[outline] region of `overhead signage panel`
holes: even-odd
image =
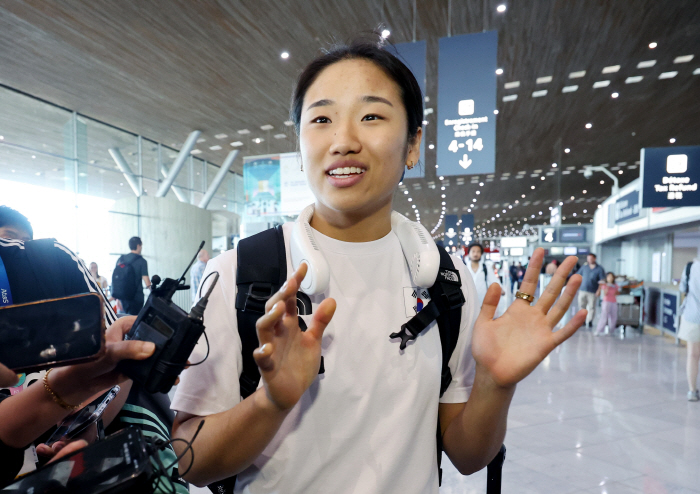
[[[558,243],[557,228],[553,227],[543,227],[541,230],[541,242],[547,244]]]
[[[460,244],[458,220],[459,222],[458,215],[445,215],[445,236],[444,243],[449,246],[456,245]]]
[[[474,214],[466,214],[461,216],[460,233],[461,231],[461,241],[464,246],[469,245],[473,241],[474,235]]]
[[[495,173],[495,145],[496,131],[495,112],[496,106],[497,30],[480,33],[456,36],[439,39],[438,79],[437,152],[438,176]]]
[[[524,236],[518,237],[503,237],[500,242],[502,248],[507,248],[520,247],[524,248],[527,247],[528,238]]]
[[[394,46],[400,58],[412,72],[418,83],[422,94],[425,95],[426,91],[426,40],[413,42],[396,44]],[[410,170],[406,170],[404,178],[423,178],[425,174],[425,166],[416,166]],[[420,147],[420,159],[423,164],[426,164],[425,153],[425,128]],[[424,118],[428,120],[430,116],[426,115]]]
[[[697,187],[700,182],[700,146],[645,148],[641,149],[641,173],[642,181],[641,190],[642,196],[641,203],[642,207],[669,207],[700,206],[700,192]]]
[[[615,223],[617,224],[638,218],[640,214],[639,190],[635,190],[617,199],[615,203],[614,215]]]
[[[582,227],[571,227],[567,228],[560,228],[559,233],[560,239],[558,240],[562,243],[582,243],[586,241],[586,228]]]

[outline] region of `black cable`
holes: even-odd
[[[187,451],[190,450],[191,452],[191,461],[189,466],[186,471],[181,473],[180,476],[183,477],[190,471],[194,463],[194,451],[192,446],[197,436],[201,430],[204,424],[205,420],[203,418],[200,422],[195,433],[192,438],[188,443],[188,445],[178,457],[171,464],[168,468],[170,468],[179,462],[179,460],[183,458]],[[173,440],[181,440],[187,442],[183,439],[177,438]]]
[[[198,288],[198,295],[201,299],[202,295],[202,288],[205,284],[207,279],[214,274],[219,274],[218,271],[213,271],[209,273],[200,284]]]
[[[198,362],[193,364],[189,364],[190,368],[192,366],[196,366],[201,364],[208,358],[210,351],[210,345],[208,339],[208,337],[205,330],[203,333],[207,346],[207,351],[205,356],[202,360]]]

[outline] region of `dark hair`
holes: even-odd
[[[29,237],[33,239],[33,230],[30,222],[26,217],[17,211],[7,206],[0,206],[0,228],[7,226],[13,226],[23,230],[28,233]]]
[[[610,271],[611,272],[607,272],[606,275],[606,279],[607,277],[607,276],[612,275],[615,279],[615,275],[614,273]]]
[[[484,252],[484,249],[482,245],[480,243],[476,242],[471,242],[467,247],[467,253],[469,253],[473,247],[478,247],[481,251],[482,256]]]
[[[340,61],[359,59],[368,60],[383,70],[399,87],[408,122],[408,139],[411,143],[422,125],[423,117],[423,99],[420,87],[412,72],[401,60],[384,48],[378,40],[373,42],[365,38],[356,40],[347,45],[336,45],[328,51],[310,62],[299,76],[293,95],[290,112],[290,119],[294,124],[298,136],[300,127],[302,109],[306,93],[309,88],[324,69]]]
[[[140,238],[141,237],[135,236],[131,238],[130,238],[128,243],[129,245],[130,250],[132,250],[132,251],[137,249],[139,245],[142,245],[142,242]]]
[[[597,259],[597,258],[596,254],[592,253],[589,253],[586,255],[591,256],[592,256]]]

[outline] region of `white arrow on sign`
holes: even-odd
[[[460,165],[463,169],[467,169],[472,163],[472,159],[468,159],[468,155],[466,154],[464,154],[462,160],[458,160]]]

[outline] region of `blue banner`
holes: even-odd
[[[0,257],[0,306],[13,305],[13,302],[10,287],[9,281],[5,267],[3,262]]]
[[[469,245],[474,239],[474,215],[472,214],[461,215],[460,233],[461,235],[461,241],[464,246]]]
[[[455,246],[459,245],[460,241],[459,230],[458,222],[459,220],[457,215],[446,215],[444,223],[445,227],[445,235],[444,242],[446,246]]]
[[[498,39],[496,30],[482,33],[456,36],[439,39],[438,85],[437,160],[439,167],[436,174],[446,176],[457,175],[495,173],[495,153],[496,125],[495,118],[497,81],[496,76]]]
[[[667,207],[700,206],[700,192],[697,187],[700,180],[700,146],[653,148],[642,148],[641,153],[641,168],[640,175],[642,179],[641,192],[642,196],[641,203],[642,207]]]
[[[420,87],[422,93],[425,97],[426,81],[426,41],[417,41],[415,42],[404,43],[393,45],[399,57],[411,71],[416,79]],[[420,159],[424,166],[415,166],[412,170],[406,170],[405,178],[423,178],[425,174],[425,142],[426,138],[425,133],[425,128],[420,147]]]

